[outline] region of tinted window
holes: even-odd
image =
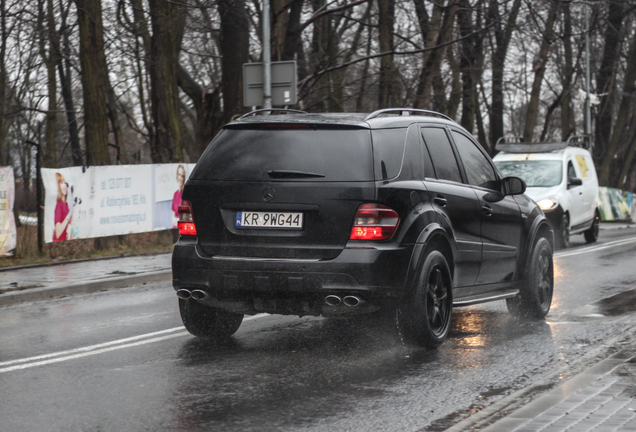
[[[452,135],[456,145],[466,173],[468,183],[472,185],[493,189],[497,189],[497,178],[493,168],[486,156],[482,153],[474,142],[464,135],[452,130]]]
[[[532,160],[521,160],[517,161],[494,161],[503,176],[514,176],[522,178],[528,187],[548,187],[555,186],[561,183],[562,177],[562,165],[561,161],[555,160],[548,161]]]
[[[412,125],[408,130],[407,135],[405,153],[400,178],[404,180],[423,179],[423,176],[421,148],[419,132],[417,125]]]
[[[438,179],[450,180],[458,182],[462,181],[458,165],[450,142],[444,129],[438,128],[431,128],[427,127],[422,129],[422,135],[433,163],[435,172]]]
[[[372,131],[374,156],[376,161],[375,172],[376,179],[383,180],[395,178],[400,172],[404,153],[406,133],[406,128],[398,129],[381,129]]]
[[[574,178],[577,178],[577,175],[574,167],[571,161],[568,162],[567,172],[568,176],[568,180],[570,180]]]
[[[325,177],[295,178],[300,181],[373,181],[373,162],[369,129],[299,129],[225,129],[207,148],[190,176],[194,179],[225,180],[271,180],[268,171],[292,171],[317,174]]]

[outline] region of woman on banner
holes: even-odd
[[[173,228],[176,228],[179,216],[178,209],[181,203],[182,199],[182,195],[185,182],[186,175],[186,171],[184,166],[180,164],[177,168],[176,174],[176,178],[178,186],[178,190],[174,193],[172,202],[173,220]]]
[[[69,209],[68,201],[68,184],[62,174],[58,173],[54,173],[56,178],[58,191],[57,196],[57,202],[55,212],[53,240],[54,242],[67,240],[67,229],[72,220],[72,213]]]

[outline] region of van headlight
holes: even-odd
[[[549,197],[551,198],[546,198],[541,200],[537,202],[538,206],[544,211],[554,209],[559,203],[557,198],[555,197]]]

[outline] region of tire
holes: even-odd
[[[397,311],[397,319],[398,329],[405,342],[428,348],[434,348],[440,346],[446,338],[450,329],[452,309],[452,279],[449,267],[443,254],[438,251],[431,251],[426,257],[418,275],[411,290],[403,299]]]
[[[584,236],[587,243],[594,243],[598,240],[600,221],[600,216],[597,210],[595,213],[595,217],[592,226],[588,230],[584,232]]]
[[[539,320],[544,318],[548,313],[550,309],[553,293],[554,280],[553,273],[553,256],[552,249],[549,242],[546,238],[540,237],[537,241],[532,251],[526,272],[522,281],[519,294],[515,297],[507,300],[508,311],[515,316],[532,320]]]
[[[559,225],[558,240],[559,248],[564,249],[568,247],[570,242],[569,240],[570,234],[569,223],[570,223],[568,214],[564,214],[561,220],[560,227]]]
[[[187,331],[196,336],[201,337],[208,337],[220,339],[228,338],[236,332],[240,326],[243,319],[243,315],[225,311],[206,306],[193,299],[179,299],[179,308],[182,321]]]

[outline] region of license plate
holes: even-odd
[[[242,228],[272,228],[295,229],[302,229],[303,225],[303,213],[297,212],[269,212],[247,211],[238,211],[236,217],[236,221],[235,226]]]

